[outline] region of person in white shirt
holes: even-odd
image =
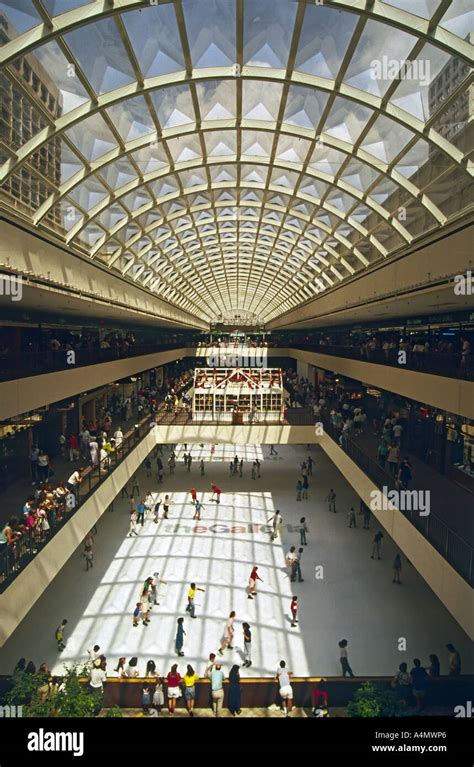
[[[82,481],[82,469],[81,469],[73,472],[73,473],[69,478],[66,484],[68,488],[75,496],[77,500],[78,489],[79,485]]]
[[[103,692],[103,684],[107,679],[106,672],[101,669],[101,661],[99,658],[93,661],[93,666],[90,672],[90,677],[89,686],[94,693]]]
[[[218,653],[223,657],[223,652],[226,647],[233,650],[232,642],[234,635],[234,626],[233,626],[236,615],[235,611],[232,611],[229,616],[224,628],[224,636],[223,641],[220,648],[219,647]]]
[[[286,662],[282,660],[276,675],[277,680],[279,684],[279,693],[282,700],[282,711],[286,711],[287,717],[292,710],[293,692],[290,682],[290,677],[292,676],[292,672],[287,671],[286,666]]]
[[[119,427],[115,433],[114,435],[115,443],[115,448],[117,449],[123,442],[123,433],[121,429],[121,427]]]
[[[76,504],[76,500],[75,496],[73,492],[69,491],[66,495],[65,498],[65,502],[66,512],[70,512],[75,508]]]
[[[159,605],[159,602],[157,600],[157,594],[159,586],[162,583],[166,585],[165,581],[159,577],[159,573],[155,572],[152,578],[149,590],[149,602],[155,605]]]
[[[286,556],[286,564],[288,568],[289,572],[289,576],[291,577],[293,569],[293,566],[298,557],[295,546],[292,546]]]
[[[136,678],[140,675],[137,667],[138,659],[134,655],[130,660],[125,670],[126,677],[131,678]]]

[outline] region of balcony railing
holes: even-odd
[[[116,347],[95,349],[81,349],[73,352],[64,350],[48,350],[36,353],[25,352],[0,355],[0,382],[65,370],[91,365],[115,361],[180,348],[180,342],[170,342],[157,344],[139,345],[132,345],[125,349]],[[73,361],[71,363],[71,354],[74,354]]]
[[[473,560],[473,546],[452,529],[432,511],[426,516],[421,516],[418,510],[411,509],[399,509],[414,526],[470,585],[474,585]],[[366,454],[354,440],[349,437],[341,436],[341,431],[332,424],[328,416],[323,417],[324,431],[334,440],[374,483],[379,489],[398,490],[396,479],[390,474],[375,460]]]
[[[399,357],[399,349],[385,350],[379,349],[364,351],[358,346],[330,345],[305,343],[300,341],[288,341],[286,348],[295,348],[323,354],[377,364],[395,367],[401,370],[409,370],[452,378],[470,380],[474,379],[474,368],[471,354],[462,359],[461,353],[432,352],[415,353],[411,351],[406,351],[406,357]]]
[[[10,544],[6,543],[0,544],[0,593],[6,589],[24,567],[47,545],[53,540],[55,536],[105,480],[109,477],[115,469],[130,453],[136,446],[140,440],[146,436],[154,422],[152,415],[148,415],[125,435],[122,443],[101,462],[95,467],[88,467],[83,474],[83,479],[78,488],[76,506],[70,512],[65,511],[58,515],[54,509],[48,512],[46,517],[50,530],[45,530],[39,527],[22,531],[21,535],[15,542]]]

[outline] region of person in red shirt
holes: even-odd
[[[297,596],[293,596],[290,608],[292,616],[292,621],[291,626],[295,628],[298,621],[297,617],[298,611],[298,598]]]
[[[257,593],[256,588],[256,584],[257,580],[264,581],[259,577],[258,572],[258,567],[254,566],[251,573],[249,580],[249,588],[250,590],[248,595],[248,599],[252,599]]]
[[[217,487],[214,483],[211,483],[211,489],[212,491],[211,500],[216,500],[217,504],[221,503],[220,502],[221,489]],[[214,499],[214,495],[217,495],[216,499]]]
[[[173,716],[176,705],[176,701],[181,693],[180,686],[182,679],[177,670],[178,668],[177,664],[174,664],[167,676],[167,689],[169,714]]]
[[[328,703],[328,694],[326,690],[322,680],[316,687],[313,694],[313,715],[316,716],[318,715],[317,711],[322,709],[323,710],[327,709]]]
[[[193,505],[195,505],[197,498],[197,492],[195,487],[192,487],[190,491]]]

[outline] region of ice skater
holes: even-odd
[[[245,660],[243,664],[244,667],[251,667],[252,663],[251,652],[251,640],[252,642],[251,633],[251,629],[249,624],[245,622],[242,625],[243,629],[244,649]]]
[[[197,491],[195,487],[192,487],[190,491],[191,497],[191,502],[194,506],[195,505],[197,498]]]
[[[197,587],[195,583],[191,583],[190,586],[187,597],[188,603],[185,610],[190,613],[190,618],[196,618],[195,611],[195,607],[194,600],[196,592],[197,591],[205,592],[205,590],[201,588]]]
[[[141,499],[139,505],[138,503],[137,512],[138,516],[137,517],[137,524],[141,524],[142,528],[144,526],[146,507],[143,499]]]
[[[137,527],[137,514],[136,510],[133,506],[130,515],[130,523],[128,537],[132,537],[132,535],[138,536]]]
[[[215,500],[217,504],[220,504],[221,489],[214,483],[211,483],[211,488],[212,492],[211,499],[213,501]],[[216,495],[216,498],[214,498],[214,495]]]
[[[306,535],[308,531],[308,528],[306,523],[306,519],[307,518],[303,517],[300,520],[300,543],[303,547],[303,545],[307,545]]]
[[[185,633],[183,624],[185,618],[181,617],[177,619],[177,628],[175,640],[175,649],[179,657],[180,656],[184,656],[183,648],[184,640]]]
[[[168,519],[169,508],[171,503],[171,500],[169,495],[165,495],[165,497],[163,501],[163,517],[164,519]]]
[[[136,627],[138,626],[138,622],[140,614],[141,603],[137,602],[132,614],[133,618],[133,626]]]
[[[193,518],[193,520],[201,520],[201,512],[204,507],[203,507],[202,503],[196,500],[195,505],[195,512]]]
[[[290,606],[290,609],[292,617],[291,627],[296,627],[296,626],[298,622],[298,598],[297,596],[293,596]]]
[[[276,510],[275,514],[267,520],[267,524],[272,523],[273,530],[271,536],[272,541],[277,539],[280,534],[280,530],[282,523],[282,516],[279,510]]]
[[[94,558],[92,545],[86,543],[83,554],[81,555],[85,558],[86,566],[86,572],[93,567],[93,558]]]
[[[155,504],[154,509],[154,522],[158,524],[159,518],[159,512],[162,501],[160,500],[162,499],[158,499]]]
[[[224,648],[233,649],[232,641],[234,636],[234,626],[233,626],[236,615],[235,611],[231,611],[228,619],[225,625],[224,630],[224,634],[222,643],[219,649],[218,648],[218,652],[222,657],[224,654]]]
[[[159,605],[159,602],[157,601],[158,589],[160,584],[167,584],[167,582],[160,578],[158,572],[155,572],[150,580],[151,580],[149,592],[149,602],[155,605]]]
[[[248,599],[254,599],[252,598],[257,595],[256,585],[257,581],[258,580],[264,583],[258,574],[258,567],[254,566],[250,575],[249,580],[249,590]]]

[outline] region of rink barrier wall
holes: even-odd
[[[445,707],[464,705],[472,698],[472,691],[474,684],[474,675],[462,675],[458,677],[443,676],[431,680],[424,705]],[[143,685],[146,681],[152,693],[154,689],[154,681],[145,678],[131,679],[110,678],[105,682],[103,706],[107,708],[115,706],[122,708],[142,708],[141,698]],[[330,707],[345,707],[363,683],[369,682],[390,690],[391,677],[357,677],[353,678],[325,677],[324,685],[327,692]],[[282,705],[275,679],[263,678],[247,678],[240,680],[242,708],[266,708],[273,705]],[[321,677],[293,677],[291,681],[294,695],[293,704],[298,707],[311,708],[313,704],[313,695],[315,687],[321,681]],[[196,693],[195,702],[196,708],[209,708],[211,704],[211,690],[209,680],[203,679],[195,684]],[[0,679],[0,699],[2,700],[11,685],[11,678],[2,675]],[[224,681],[224,708],[228,702],[228,682]],[[182,695],[177,701],[177,708],[185,708],[184,699]],[[82,679],[84,686],[88,686],[88,679]],[[165,683],[164,688],[166,709],[167,701]]]
[[[391,504],[392,508],[380,511],[371,510],[373,517],[389,535],[470,638],[474,640],[474,631],[473,590],[469,584],[416,528],[395,505]],[[364,472],[326,432],[316,439],[337,468],[354,489],[358,496],[371,508],[371,493],[379,490],[375,484]]]

